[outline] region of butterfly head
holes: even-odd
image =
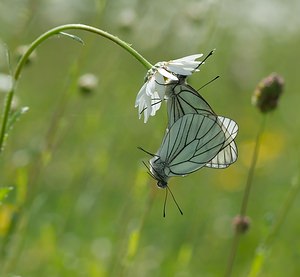
[[[159,156],[155,156],[149,161],[150,167],[150,172],[152,177],[156,180],[157,180],[157,186],[160,188],[166,188],[168,184],[167,180],[168,182],[169,177],[166,175],[165,170],[166,165],[164,161],[163,162]]]
[[[161,188],[165,189],[168,185],[168,183],[164,180],[157,180],[157,185],[160,189]]]

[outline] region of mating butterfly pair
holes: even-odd
[[[234,140],[238,132],[238,125],[231,119],[217,115],[201,95],[194,89],[186,83],[186,76],[178,76],[178,81],[171,80],[166,86],[166,93],[168,120],[169,120],[167,130],[160,147],[156,154],[152,154],[144,150],[144,151],[152,156],[149,162],[149,174],[157,181],[157,185],[161,188],[166,188],[166,196],[168,189],[168,181],[170,177],[187,175],[203,167],[218,168],[226,168],[237,160],[237,148]]]

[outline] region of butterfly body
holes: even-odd
[[[150,170],[151,174],[157,182],[157,186],[161,188],[166,188],[168,181],[169,177],[168,176],[165,172],[165,169],[169,168],[169,165],[165,162],[158,156],[155,155],[150,161]]]
[[[150,161],[150,170],[151,174],[157,181],[158,186],[162,188],[167,187],[168,179],[173,176],[183,176],[191,173],[203,167],[217,155],[226,141],[226,137],[221,125],[219,124],[218,117],[214,115],[192,114],[186,114],[179,118],[171,127],[164,137],[160,148]]]

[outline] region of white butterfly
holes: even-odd
[[[212,114],[202,115],[204,114],[185,114],[176,121],[166,133],[159,149],[156,154],[152,154],[140,148],[142,150],[151,155],[152,157],[149,162],[150,166],[149,173],[157,182],[157,185],[161,188],[167,188],[163,212],[164,217],[168,190],[170,192],[181,214],[183,214],[173,195],[168,186],[168,181],[170,177],[177,176],[184,176],[193,172],[205,166],[213,161],[220,151],[228,142],[227,129],[224,130],[224,125],[219,120],[217,116]],[[224,119],[230,126],[233,121],[229,119]]]
[[[164,137],[161,146],[156,154],[152,154],[153,157],[150,160],[150,175],[157,180],[157,185],[162,188],[166,188],[170,177],[175,176],[183,176],[191,173],[201,168],[214,159],[227,142],[226,134],[223,129],[223,125],[219,121],[217,116],[210,114],[206,115],[200,114],[186,114],[179,118],[171,127]],[[229,119],[227,119],[229,123],[233,122]]]
[[[221,126],[226,138],[226,140],[220,152],[211,160],[205,164],[206,167],[217,168],[226,168],[237,160],[237,148],[234,139],[236,137],[238,130],[238,125],[232,120],[221,116],[217,116],[205,99],[194,89],[186,83],[186,76],[181,76],[178,81],[169,83],[166,88],[166,93],[168,117],[168,126],[169,128],[180,118],[184,115],[192,113],[206,115],[212,115],[216,116],[218,121]]]

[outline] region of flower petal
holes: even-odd
[[[154,65],[147,73],[146,77],[146,81],[138,92],[135,103],[135,107],[138,107],[139,113],[139,118],[141,118],[141,114],[144,113],[144,122],[146,123],[149,117],[150,116],[154,116],[156,112],[161,106],[161,102],[165,99],[166,95],[166,84],[172,81],[178,81],[177,75],[189,76],[194,72],[199,71],[198,67],[203,62],[195,60],[203,56],[203,54],[195,54],[178,59],[167,62],[159,62]]]
[[[155,90],[156,86],[156,82],[154,76],[152,76],[148,82],[146,88],[146,95],[150,97],[152,96]]]
[[[163,68],[159,68],[157,69],[159,73],[163,76],[172,80],[178,80],[178,78],[174,75]]]
[[[168,69],[176,74],[187,76],[187,75],[191,75],[193,72],[198,71],[196,68],[198,65],[197,65],[193,68],[187,68],[189,67],[185,68],[181,66],[172,65],[168,65]]]
[[[174,60],[169,61],[171,62],[175,62],[190,61],[194,61],[199,58],[203,56],[203,54],[194,54],[192,55],[187,56]]]
[[[160,107],[161,105],[161,101],[157,92],[156,91],[153,95],[153,98],[150,100],[152,100],[151,103],[151,107],[152,111],[151,112],[151,116],[154,116],[156,112]]]
[[[144,83],[142,87],[138,93],[136,99],[135,103],[135,107],[139,106],[141,104],[139,104],[141,100],[141,99],[144,95],[146,92],[146,87],[147,83]]]
[[[159,99],[163,100],[165,96],[165,90],[166,90],[164,77],[162,75],[158,74],[156,77],[156,83],[155,92],[159,93],[158,94]],[[164,85],[161,85],[162,84]]]

